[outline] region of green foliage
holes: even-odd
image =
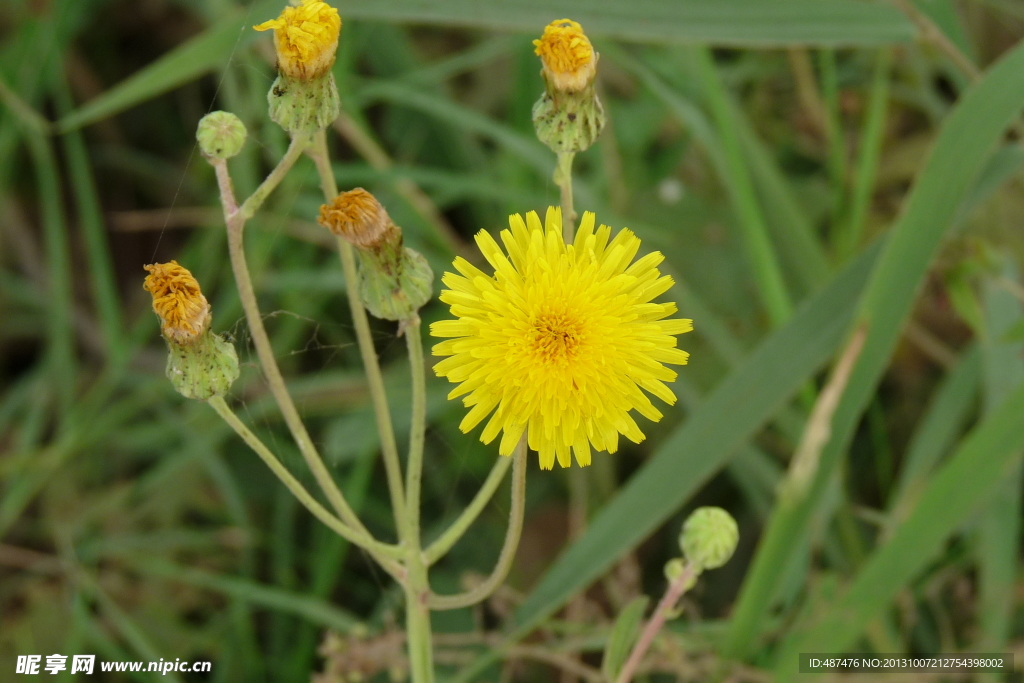
[[[607,680],[614,681],[617,677],[637,640],[646,609],[650,601],[646,596],[640,596],[629,602],[620,612],[616,619],[604,650],[601,669]]]

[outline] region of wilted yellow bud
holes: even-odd
[[[372,194],[362,188],[356,188],[350,191],[340,193],[332,202],[321,206],[318,222],[336,235],[342,237],[358,247],[370,249],[378,246],[383,242],[401,241],[401,235],[384,208]]]
[[[161,322],[161,329],[169,347],[166,374],[177,391],[187,398],[203,400],[225,395],[239,374],[237,354],[230,341],[210,332],[211,309],[198,284],[189,271],[172,260],[168,263],[147,265],[144,269],[150,272],[142,286],[153,295],[153,307]]]
[[[258,31],[273,29],[279,70],[288,77],[303,81],[310,81],[329,71],[334,62],[342,23],[337,9],[319,0],[303,0],[301,5],[284,9],[278,19],[268,21],[253,27]]]
[[[545,76],[556,89],[571,92],[581,91],[592,81],[596,73],[597,55],[579,23],[568,19],[562,19],[553,22],[546,27],[541,38],[533,41],[536,54],[541,57]]]
[[[144,289],[153,295],[153,308],[161,322],[161,330],[165,337],[181,345],[187,345],[195,341],[209,327],[211,312],[209,304],[201,291],[198,283],[188,270],[172,260],[168,263],[143,266],[149,274],[144,281]]]
[[[322,205],[318,219],[320,224],[356,247],[360,258],[359,281],[359,295],[366,308],[376,317],[390,320],[407,321],[415,317],[417,310],[426,303],[432,292],[433,274],[423,255],[403,246],[402,230],[393,223],[384,208],[372,194],[361,188],[341,193],[329,204]]]

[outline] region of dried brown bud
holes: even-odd
[[[322,205],[318,219],[319,224],[358,247],[365,249],[379,248],[384,243],[400,243],[401,235],[384,208],[372,194],[362,188],[356,188],[349,191],[340,193],[331,203]]]
[[[360,187],[338,195],[332,202],[321,207],[318,222],[332,232],[355,246],[359,256],[359,295],[366,308],[376,317],[389,320],[408,321],[416,315],[416,311],[427,302],[432,292],[433,274],[425,258],[414,250],[404,247],[401,229],[392,222],[385,209],[372,194]]]

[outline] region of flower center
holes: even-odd
[[[558,365],[564,365],[578,357],[583,335],[582,324],[578,317],[569,312],[546,312],[538,315],[532,322],[529,340],[529,346],[532,352],[541,362]]]

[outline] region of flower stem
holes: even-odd
[[[507,576],[512,564],[522,531],[525,508],[525,493],[527,454],[527,437],[524,433],[514,453],[510,518],[506,537],[499,558],[491,575],[475,588],[464,593],[445,596],[430,593],[428,603],[429,607],[438,610],[458,609],[478,603],[490,596],[501,584]]]
[[[350,526],[363,533],[370,534],[349,505],[327,469],[297,411],[276,361],[270,341],[264,326],[244,254],[243,233],[245,222],[239,211],[226,161],[215,159],[211,161],[217,176],[227,228],[230,259],[240,297],[256,350],[272,393],[302,455],[328,500],[342,519]]]
[[[317,501],[287,469],[269,449],[237,416],[220,396],[216,396],[206,401],[218,414],[260,457],[296,498],[315,516],[331,529],[347,540],[383,558],[398,559],[403,555],[401,549],[395,546],[382,543],[368,535],[349,526],[333,515]],[[397,563],[385,560],[381,564],[397,578],[403,571]]]
[[[421,333],[421,324],[418,315],[414,314],[413,320],[404,323],[412,380],[412,410],[406,478],[407,509],[410,538],[415,539],[417,547],[420,542],[420,498],[426,422],[426,402],[425,369]]]
[[[669,614],[700,572],[698,566],[688,562],[677,578],[672,581],[656,608],[654,613],[644,628],[630,655],[616,679],[616,683],[627,683],[632,680],[641,661],[663,626]]]
[[[337,242],[346,282],[346,289],[359,347],[365,368],[376,420],[388,482],[391,502],[399,538],[411,544],[409,520],[406,510],[405,495],[403,488],[401,466],[379,361],[374,347],[366,311],[359,297],[354,248],[340,236]],[[321,131],[314,138],[312,147],[309,152],[317,168],[326,202],[332,201],[339,192],[330,165],[325,133]]]
[[[562,215],[563,235],[564,241],[568,244],[573,242],[576,217],[573,204],[572,168],[575,152],[560,152],[557,156],[557,165],[553,180],[560,186],[560,200]]]
[[[506,457],[498,457],[486,480],[469,505],[443,534],[434,541],[425,551],[425,557],[428,564],[433,564],[446,554],[465,533],[468,528],[476,519],[493,496],[508,469],[512,465],[513,459]]]
[[[251,196],[243,202],[238,212],[243,222],[254,216],[269,195],[273,191],[296,162],[308,146],[310,139],[308,135],[301,135],[293,138],[285,154],[277,165]]]
[[[407,648],[412,683],[433,683],[434,677],[430,607],[427,602],[430,594],[427,566],[423,561],[422,554],[418,551],[409,553],[408,580],[405,585],[406,609],[406,626]]]

